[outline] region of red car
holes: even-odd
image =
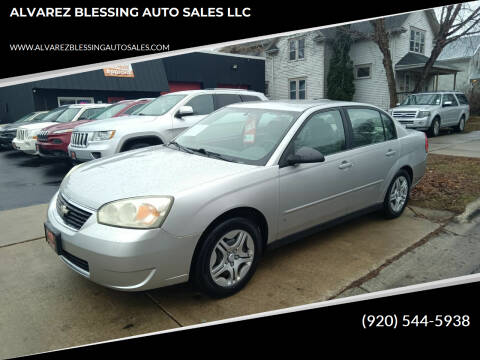
[[[88,122],[115,117],[126,116],[131,114],[153,99],[145,98],[146,99],[130,100],[126,100],[118,102],[104,109],[90,118],[83,120],[78,120],[74,122],[68,122],[50,126],[44,129],[38,134],[36,142],[40,156],[52,158],[62,158],[69,159],[68,154],[68,146],[70,142],[72,132],[75,127]]]

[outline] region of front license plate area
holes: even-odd
[[[61,236],[59,232],[52,230],[45,222],[44,226],[45,234],[46,241],[58,255],[60,255],[62,251],[61,250]]]

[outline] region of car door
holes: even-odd
[[[444,116],[442,119],[442,125],[450,125],[448,126],[454,125],[458,122],[460,107],[459,109],[458,103],[453,94],[444,94],[442,104]],[[451,105],[447,105],[446,102],[451,102]]]
[[[207,115],[214,111],[214,107],[213,96],[210,94],[201,94],[196,96],[195,96],[186,102],[183,106],[191,106],[193,110],[193,114],[186,116],[181,116],[177,114],[173,117],[172,128],[173,137],[177,135],[187,128],[192,126],[202,119]]]
[[[351,149],[349,159],[352,164],[352,169],[349,175],[355,180],[348,201],[348,214],[374,205],[382,201],[381,194],[387,180],[392,176],[393,167],[399,156],[400,150],[396,135],[394,124],[390,117],[376,109],[365,107],[347,107],[345,111],[351,127],[352,137]]]
[[[279,163],[279,236],[284,237],[343,215],[346,211],[348,199],[348,193],[352,186],[350,155],[347,150],[348,134],[345,130],[345,120],[339,108],[316,112],[309,116],[294,137],[285,151]],[[287,166],[284,159],[301,147],[313,148],[321,152],[325,157],[325,162]]]

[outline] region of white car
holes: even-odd
[[[15,149],[22,151],[27,154],[35,155],[39,154],[36,147],[37,135],[43,129],[49,126],[59,123],[65,123],[85,119],[99,111],[103,108],[111,104],[76,104],[58,108],[53,111],[44,118],[44,121],[19,127],[15,138],[13,139],[12,144]]]

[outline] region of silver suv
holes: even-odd
[[[143,107],[135,115],[108,119],[79,126],[73,131],[68,151],[71,160],[78,162],[83,162],[104,157],[125,151],[155,145],[167,143],[181,132],[195,124],[209,114],[218,109],[230,104],[251,101],[261,101],[268,100],[263,93],[244,90],[230,89],[199,90],[183,91],[163,95]]]
[[[441,128],[448,127],[453,127],[457,131],[462,132],[469,117],[470,113],[470,109],[467,98],[463,93],[451,91],[449,92],[446,91],[442,92],[431,92],[412,94],[407,97],[399,106],[390,110],[391,115],[407,128],[413,128],[417,130],[424,130],[428,131],[430,136],[438,136]]]

